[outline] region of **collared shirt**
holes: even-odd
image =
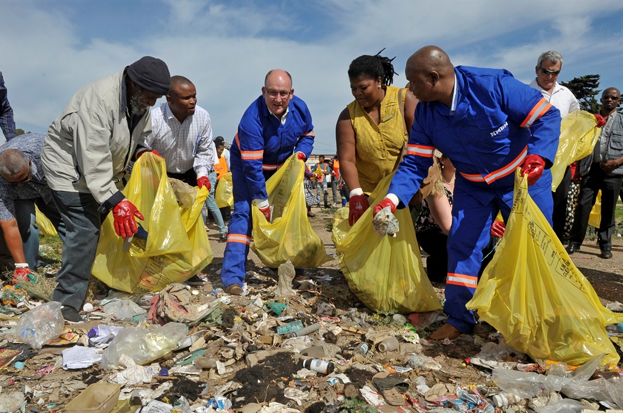
[[[0,128],[3,132],[7,142],[16,136],[15,125],[13,111],[8,100],[7,95],[7,89],[5,86],[3,77],[0,71]]]
[[[562,118],[574,111],[579,110],[580,107],[578,101],[572,93],[567,87],[563,86],[556,82],[552,92],[552,94],[545,90],[537,83],[537,79],[533,79],[530,84],[530,86],[539,91],[545,99],[559,110]]]
[[[158,151],[166,161],[167,171],[171,173],[184,173],[193,168],[198,177],[207,175],[214,170],[214,164],[219,161],[212,137],[211,119],[207,111],[196,105],[194,114],[179,122],[169,107],[169,103],[164,102],[161,106],[152,109],[152,131],[139,146]]]
[[[453,95],[450,111],[450,115],[454,115],[457,105],[458,88],[457,87],[457,76],[458,75],[454,74],[455,84],[454,82]]]
[[[284,113],[281,118],[279,117],[275,114],[269,109],[267,108],[270,114],[274,116],[275,118],[279,120],[282,125],[284,125],[286,122],[289,112],[289,107],[287,107]]]
[[[5,179],[0,176],[0,220],[7,221],[15,219],[15,211],[14,200],[33,200],[41,197],[47,203],[52,202],[52,193],[48,185],[42,169],[40,156],[45,136],[44,134],[31,133],[18,136],[0,147],[0,154],[8,149],[16,149],[22,152],[25,156],[31,160],[31,179],[23,186],[13,185],[8,183]]]
[[[606,118],[606,123],[601,129],[600,137],[594,148],[593,163],[599,163],[607,160],[608,139],[611,134],[614,124],[614,120],[616,116],[612,114]]]

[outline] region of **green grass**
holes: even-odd
[[[40,246],[39,255],[41,260],[47,264],[56,265],[60,265],[62,260],[62,252],[63,246],[61,241],[58,235],[51,235],[41,234],[40,237]]]

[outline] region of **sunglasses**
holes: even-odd
[[[545,75],[559,76],[560,70],[558,71],[552,71],[544,68],[540,68],[541,72]]]

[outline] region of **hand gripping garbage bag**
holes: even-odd
[[[218,207],[221,208],[229,206],[231,207],[234,205],[233,196],[232,174],[229,172],[224,174],[218,182],[217,187],[215,191],[215,200]]]
[[[349,226],[348,217],[348,208],[342,208],[337,211],[333,219],[332,239],[335,244],[340,266],[352,292],[371,310],[379,312],[400,313],[423,312],[441,309],[440,303],[422,265],[422,261],[409,208],[397,209],[394,214],[399,222],[399,229],[395,237],[378,235],[372,225],[374,206],[385,198],[393,174],[383,178],[369,198],[369,207],[353,227]]]
[[[317,267],[332,259],[326,252],[323,243],[313,230],[308,220],[305,200],[303,179],[305,166],[303,161],[298,159],[295,155],[291,155],[286,162],[266,183],[266,187],[272,212],[272,222],[268,222],[257,206],[252,206],[253,232],[253,242],[252,249],[266,266],[276,268],[290,259],[295,268],[310,268]]]
[[[591,153],[600,135],[601,128],[596,127],[596,120],[595,116],[585,111],[578,110],[569,114],[562,119],[558,150],[557,151],[554,164],[551,169],[552,175],[552,190],[554,192],[561,182],[565,173],[566,167],[574,162],[582,159]]]
[[[54,236],[54,235],[58,235],[56,229],[52,223],[39,209],[35,204],[36,218],[36,224],[41,231],[41,233]]]
[[[614,314],[603,306],[592,286],[575,266],[541,212],[529,195],[526,177],[520,177],[518,169],[516,177],[514,204],[507,223],[505,233],[492,261],[484,271],[473,298],[467,303],[466,308],[478,311],[479,316],[503,334],[508,345],[531,356],[534,360],[546,359],[564,362],[571,365],[580,365],[604,353],[603,363],[617,363],[619,357],[605,329],[607,325],[622,322],[622,314]]]
[[[207,188],[198,189],[167,177],[165,160],[150,153],[145,153],[134,166],[130,180],[123,191],[127,199],[134,204],[144,216],[146,220],[136,222],[143,228],[133,237],[129,250],[124,251],[124,239],[116,235],[113,225],[113,217],[110,213],[102,225],[96,258],[92,270],[93,275],[114,289],[137,294],[158,291],[171,283],[183,282],[197,273],[212,261],[213,254],[209,244],[201,213],[205,201],[209,193]],[[176,185],[175,191],[172,182]]]

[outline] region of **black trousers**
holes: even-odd
[[[572,177],[569,165],[566,169],[563,179],[553,194],[553,229],[558,238],[562,241],[564,234],[567,212],[567,208],[568,194]]]
[[[598,163],[593,163],[588,175],[582,177],[579,201],[575,215],[574,225],[571,233],[570,242],[579,245],[583,242],[587,229],[590,212],[594,204],[599,190],[602,190],[601,207],[601,219],[600,226],[598,230],[598,240],[601,250],[611,250],[612,243],[611,240],[615,227],[615,212],[617,201],[622,185],[622,175],[607,175],[600,167]]]

